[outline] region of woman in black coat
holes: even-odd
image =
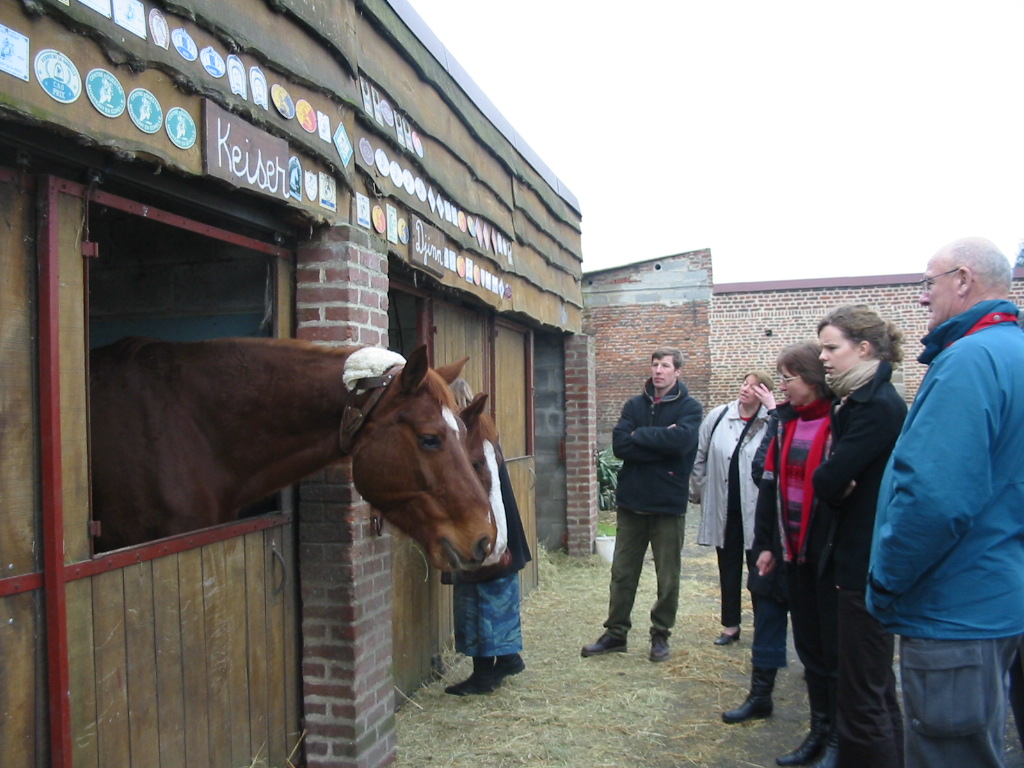
[[[838,592],[838,660],[837,700],[838,766],[896,768],[903,766],[903,731],[892,666],[895,639],[868,613],[864,600],[878,494],[882,475],[907,413],[907,405],[891,384],[892,365],[902,360],[901,332],[864,305],[840,307],[821,320],[818,327],[821,357],[835,395],[831,413],[832,448],[813,476],[815,496],[834,510],[826,546]]]
[[[824,533],[829,528],[830,510],[817,503],[811,482],[813,471],[824,459],[829,437],[829,415],[832,397],[819,356],[821,350],[816,340],[791,344],[780,352],[776,362],[781,381],[781,390],[788,400],[777,407],[777,434],[766,439],[755,520],[754,545],[759,584],[751,583],[751,591],[765,587],[764,598],[780,597],[773,587],[785,584],[795,649],[803,665],[810,709],[810,730],[797,748],[775,759],[780,766],[808,765],[831,754],[827,746],[835,719],[836,642],[836,591],[826,563],[822,561]],[[770,696],[775,671],[754,668],[749,699],[739,708],[722,716],[728,722],[740,722],[740,717],[767,716],[772,707]],[[786,638],[786,603],[776,599],[761,600],[755,618],[754,645],[773,645],[770,638]],[[770,680],[758,674],[768,672]]]

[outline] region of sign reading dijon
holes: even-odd
[[[445,272],[445,256],[448,251],[443,233],[417,217],[412,217],[412,262],[418,264],[437,276],[443,276]]]
[[[289,196],[289,148],[287,142],[258,129],[238,116],[231,114],[209,100],[203,100],[204,170],[207,174],[225,180],[237,187],[247,188],[265,195],[284,197]]]

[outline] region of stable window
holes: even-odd
[[[106,194],[92,193],[83,205],[82,251],[86,259],[85,282],[88,347],[93,350],[129,337],[142,337],[168,341],[197,341],[227,337],[265,337],[286,335],[290,328],[290,253],[278,247],[164,211]],[[291,491],[286,489],[241,511],[240,518],[291,512]],[[94,543],[101,532],[95,522],[90,525]]]

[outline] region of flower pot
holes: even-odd
[[[615,545],[615,536],[598,536],[595,540],[597,554],[603,558],[607,563],[612,563]]]

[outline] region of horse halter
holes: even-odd
[[[363,402],[361,406],[347,404],[342,415],[339,437],[339,445],[342,453],[346,455],[350,454],[357,434],[397,374],[405,366],[393,366],[384,375],[359,379],[354,384],[353,391],[358,391],[362,394],[369,390],[369,395]]]

